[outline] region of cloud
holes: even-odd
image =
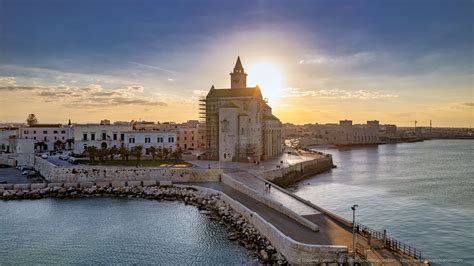
[[[16,84],[16,79],[15,77],[7,76],[0,76],[0,86],[11,86]]]
[[[474,102],[467,102],[465,103],[462,104],[469,107],[474,107]]]
[[[206,90],[193,90],[193,95],[198,96],[204,96],[209,92]]]
[[[357,99],[364,100],[377,99],[392,98],[396,98],[399,96],[395,94],[387,94],[376,91],[366,90],[355,90],[351,91],[342,89],[333,89],[325,90],[327,89],[317,90],[303,90],[299,88],[288,88],[285,92],[285,97],[313,97],[323,99]]]
[[[61,102],[65,107],[72,108],[99,107],[108,107],[125,105],[144,106],[167,106],[166,102],[158,100],[153,97],[146,97],[141,94],[144,92],[144,87],[140,85],[131,85],[114,89],[104,89],[101,85],[91,84],[85,87],[73,87],[62,84],[58,86],[18,86],[14,85],[10,86],[0,86],[0,91],[25,92],[31,92],[40,102]]]

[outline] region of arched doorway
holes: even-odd
[[[107,143],[103,142],[102,141],[101,148],[105,148],[103,149],[107,148]]]

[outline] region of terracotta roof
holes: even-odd
[[[256,87],[239,88],[227,89],[211,89],[208,94],[206,98],[227,97],[255,97],[255,96],[260,99],[262,99],[263,98],[259,87],[258,86]]]

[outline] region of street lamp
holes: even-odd
[[[355,242],[356,238],[355,231],[355,211],[358,206],[357,204],[356,204],[351,207],[351,208],[353,212],[353,258],[355,261],[356,255]]]

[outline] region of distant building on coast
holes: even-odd
[[[254,87],[247,87],[247,76],[241,63],[240,58],[238,58],[232,73],[230,73],[231,79],[231,87],[223,89],[216,89],[213,85],[205,98],[201,99],[202,110],[201,114],[205,120],[205,142],[206,150],[205,157],[212,160],[257,162],[262,160],[266,160],[282,153],[282,125],[279,119],[272,114],[272,109],[263,98],[261,91],[258,85]]]

